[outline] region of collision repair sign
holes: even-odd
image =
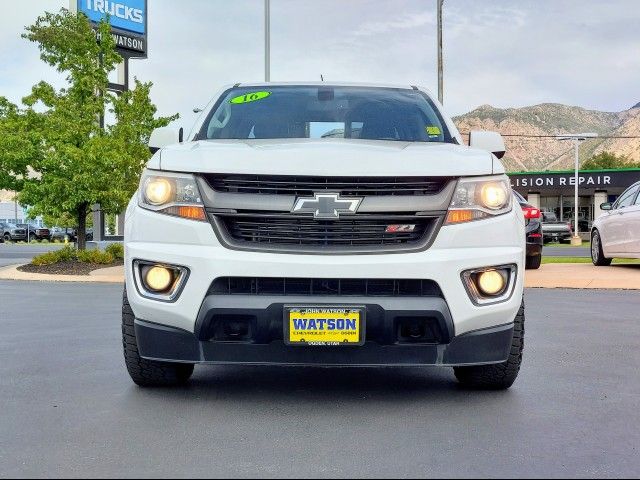
[[[78,11],[84,13],[93,22],[99,22],[108,16],[110,17],[110,24],[114,28],[142,35],[146,35],[146,0],[78,0]]]

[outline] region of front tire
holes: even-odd
[[[525,325],[524,299],[514,321],[514,334],[512,340],[510,353],[507,361],[499,364],[478,366],[462,367],[454,367],[455,376],[462,385],[477,389],[502,390],[510,388],[515,381],[519,373],[523,357]]]
[[[122,324],[122,333],[125,362],[128,372],[131,378],[138,386],[145,387],[164,387],[182,385],[188,382],[194,371],[194,365],[153,361],[141,358],[138,349],[134,325],[135,317],[127,298],[126,288],[123,295]]]
[[[602,241],[599,232],[595,229],[592,234],[591,243],[591,253],[592,261],[595,266],[608,266],[612,264],[612,259],[605,257],[603,251],[602,245]]]

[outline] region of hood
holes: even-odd
[[[354,176],[475,176],[504,173],[504,169],[498,160],[488,152],[454,144],[333,139],[314,140],[304,139],[276,140],[221,140],[192,142],[163,148],[150,162],[149,167],[170,171],[201,173],[225,173],[267,175]]]

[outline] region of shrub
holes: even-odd
[[[59,260],[58,259],[59,262],[66,261],[72,261],[76,259],[77,257],[77,252],[74,248],[70,246],[67,246],[53,253],[56,253]]]
[[[109,245],[105,248],[105,252],[109,253],[116,259],[124,259],[124,248],[123,244],[118,243],[114,243]]]
[[[64,248],[54,251],[45,253],[34,258],[31,263],[37,266],[50,265],[63,262],[74,261],[81,261],[79,262],[101,265],[108,265],[113,263],[116,258],[110,251],[91,250],[83,251],[77,251],[71,246],[65,246]]]
[[[49,265],[62,262],[68,261],[72,261],[76,259],[76,252],[73,248],[69,247],[64,248],[56,251],[48,252],[38,256],[34,257],[31,263],[37,266]]]
[[[30,244],[35,244],[39,243],[37,239],[34,239],[30,241]]]
[[[87,263],[104,265],[113,263],[115,260],[114,256],[110,253],[105,251],[95,250],[88,250],[84,251],[77,251],[77,258],[80,262]]]
[[[46,239],[41,240],[41,243],[44,244],[49,244],[50,242],[49,240],[45,238]]]
[[[37,256],[32,259],[31,264],[37,266],[41,266],[54,264],[59,262],[58,255],[57,257],[57,252],[48,252]]]

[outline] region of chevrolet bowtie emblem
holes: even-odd
[[[355,214],[357,211],[362,201],[362,198],[341,198],[339,194],[333,193],[316,193],[313,198],[309,197],[304,197],[298,198],[292,211],[294,213],[312,213],[316,219],[338,219],[341,214]]]

